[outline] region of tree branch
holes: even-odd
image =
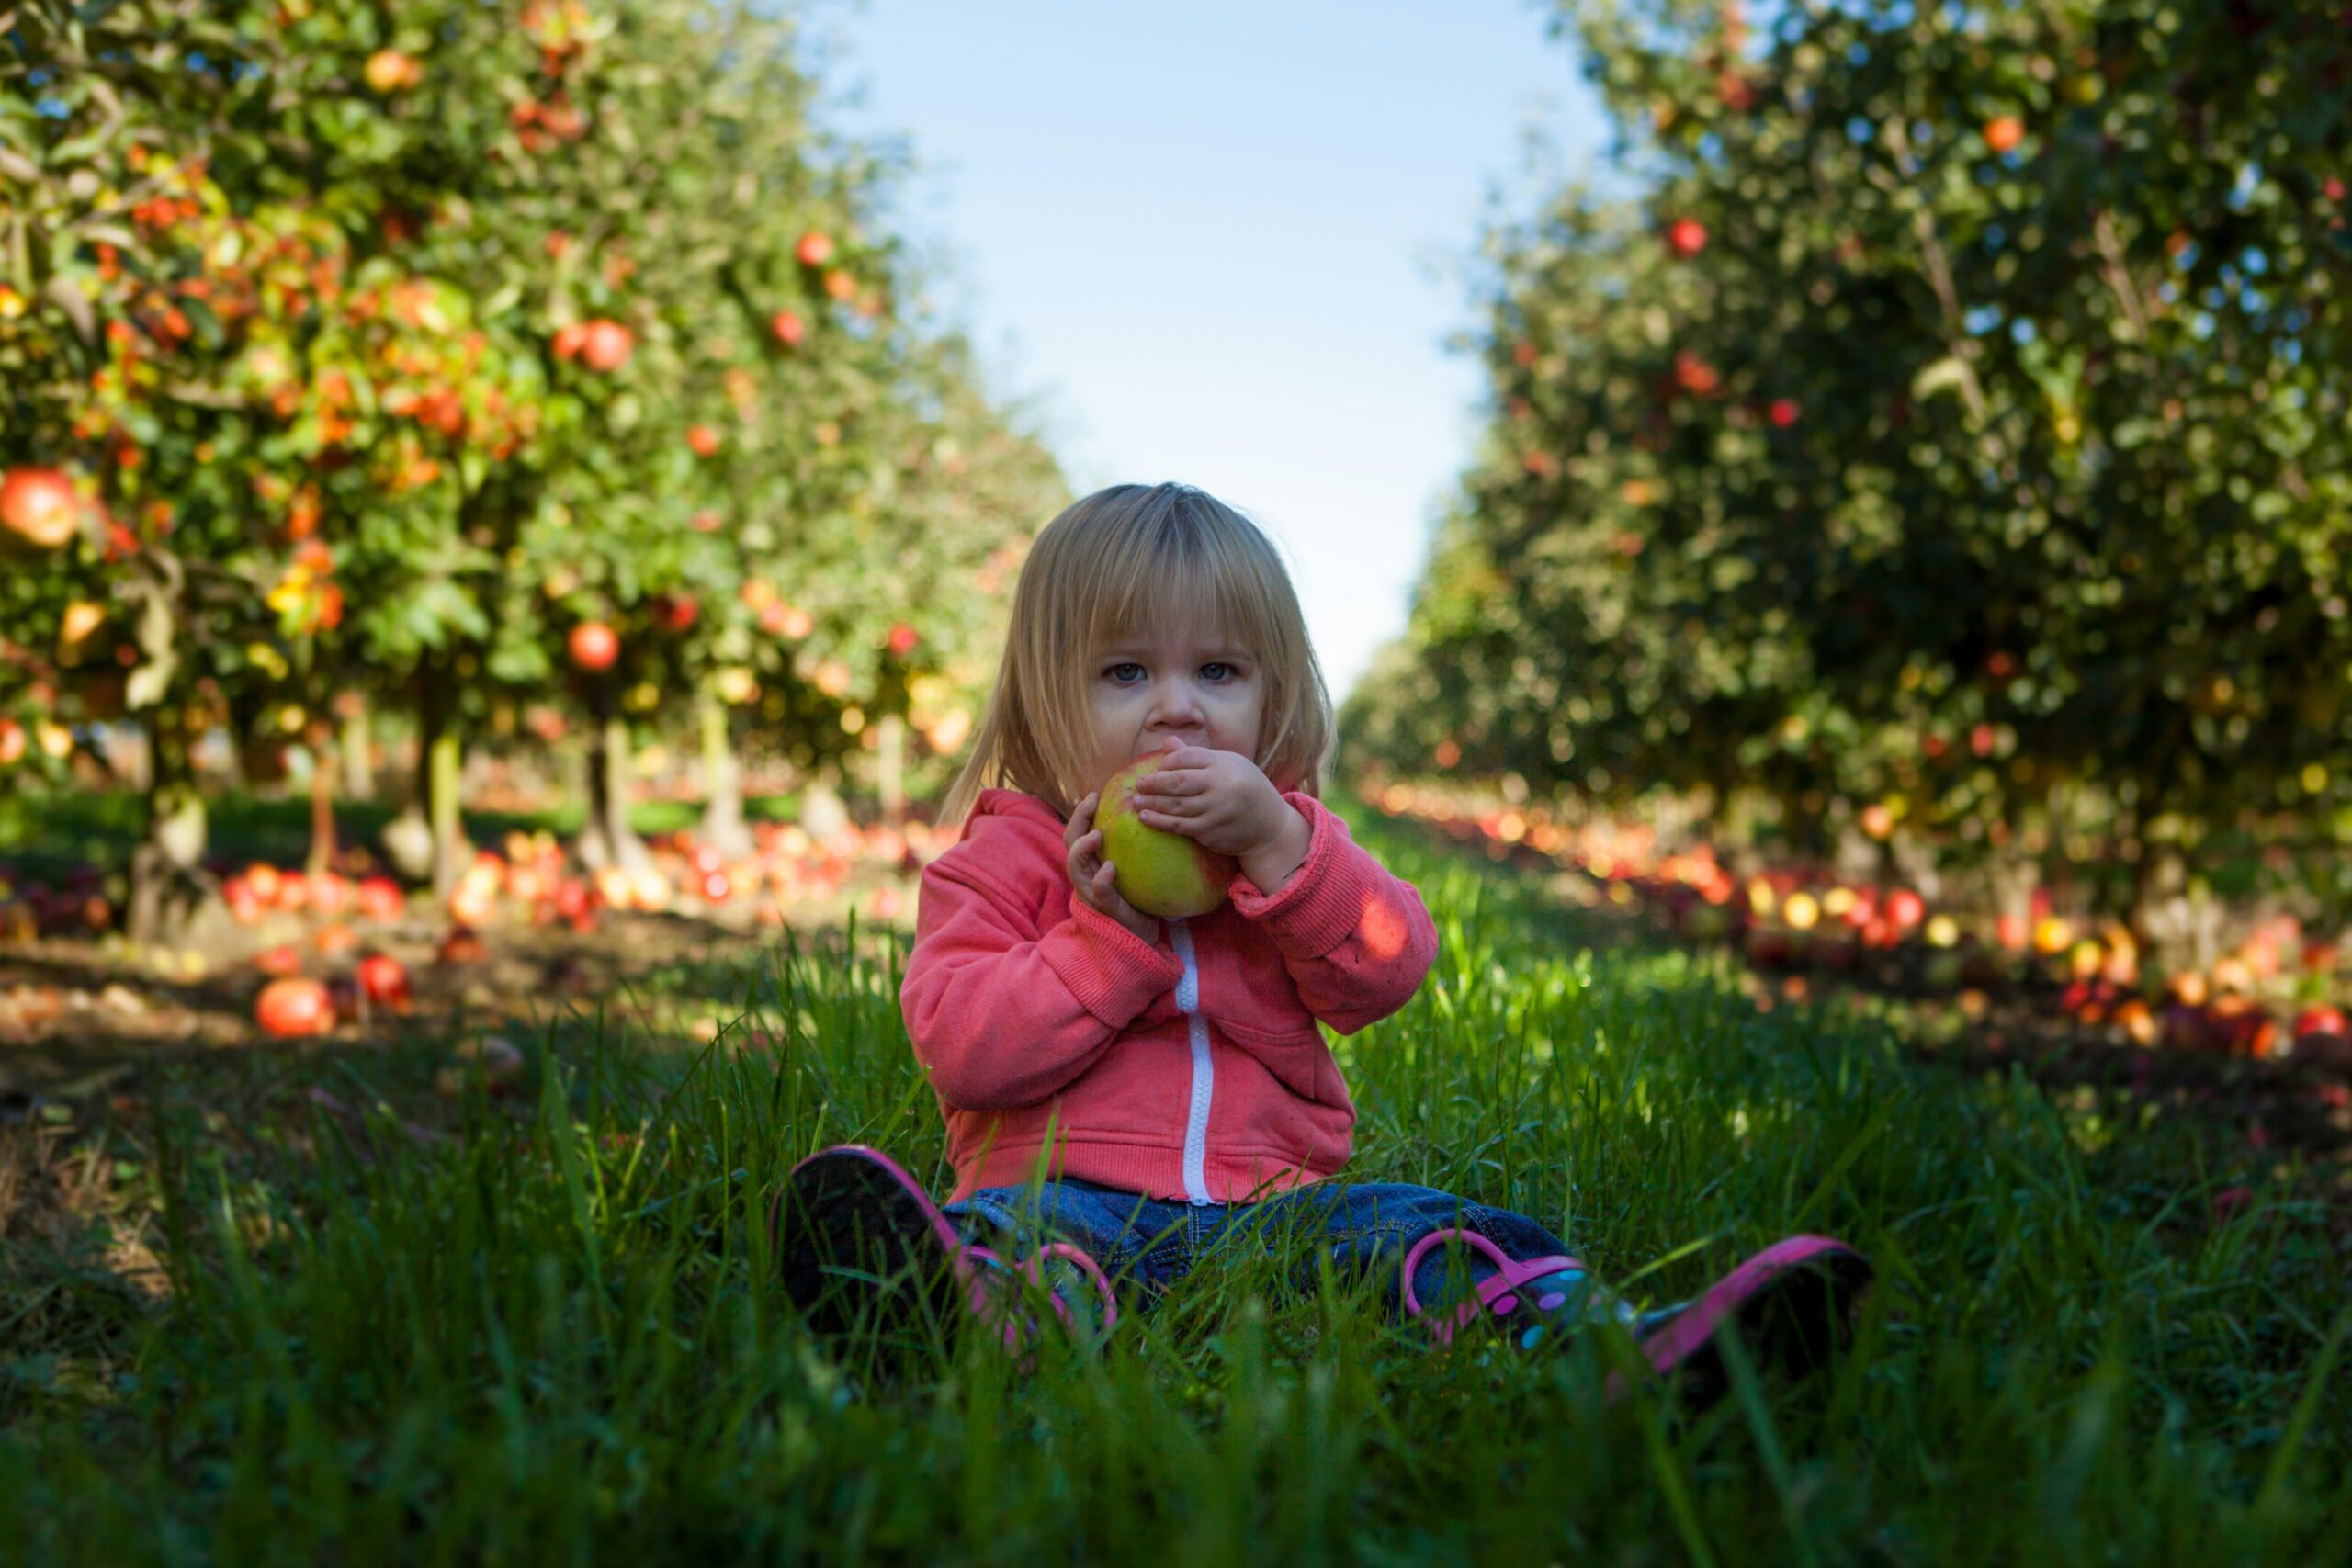
[[[1946,344],[1961,369],[1960,385],[1973,421],[1982,426],[1986,414],[1986,400],[1973,366],[1974,347],[1965,333],[1964,317],[1948,258],[1928,202],[1914,198],[1910,215],[1930,283],[1937,297],[1945,330]],[[1900,116],[1889,116],[1884,125],[1884,135],[1896,159],[1904,185],[1896,187],[1873,172],[1881,184],[1900,197],[1910,193],[1919,177],[1920,168]]]
[[[2131,276],[2111,211],[2104,208],[2098,209],[2093,221],[2093,236],[2101,258],[2103,276],[2120,302],[2131,328],[2130,339],[2144,347],[2150,337],[2148,319],[2143,300]]]

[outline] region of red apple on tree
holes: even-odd
[[[626,326],[607,319],[599,318],[586,323],[581,349],[582,360],[590,368],[601,373],[610,373],[626,364],[633,349],[633,336]]]
[[[1676,384],[1685,390],[1702,398],[1715,390],[1720,381],[1719,372],[1702,357],[1689,350],[1679,350],[1675,355],[1673,374]]]
[[[892,654],[903,656],[912,651],[920,640],[919,633],[911,625],[901,622],[894,625],[888,634],[887,646]]]
[[[687,434],[688,444],[698,457],[707,458],[713,457],[719,448],[720,439],[717,432],[709,425],[696,424],[689,428]]]
[[[560,359],[568,361],[577,357],[582,352],[589,331],[584,323],[573,322],[560,328],[555,334],[552,343],[553,351]]]
[[[371,54],[364,67],[364,77],[371,90],[384,96],[415,85],[423,78],[422,67],[414,59],[397,50],[384,49]]]
[[[1694,257],[1704,250],[1709,236],[1705,226],[1696,219],[1683,218],[1674,221],[1669,225],[1667,235],[1668,246],[1676,255],[1685,258]]]
[[[617,636],[609,626],[600,621],[586,621],[576,625],[569,634],[568,649],[574,665],[584,671],[598,672],[610,669],[616,659],[619,648]]]
[[[803,265],[813,267],[822,266],[834,254],[834,247],[830,238],[820,231],[811,231],[803,235],[797,247],[797,257]]]
[[[58,469],[24,467],[8,469],[0,482],[0,525],[38,547],[52,549],[63,546],[75,532],[82,508],[67,476]]]
[[[2020,118],[2011,115],[2003,115],[1989,119],[1983,128],[1983,135],[1987,147],[1996,154],[2006,154],[2021,143],[2026,130]]]
[[[799,314],[791,310],[780,310],[772,317],[770,325],[775,339],[787,347],[797,346],[804,340],[806,330],[805,321]]]

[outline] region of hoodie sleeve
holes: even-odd
[[[1278,949],[1310,1012],[1343,1035],[1351,1034],[1402,1008],[1414,996],[1434,958],[1437,945],[1433,923],[1417,889],[1382,866],[1370,853],[1353,843],[1345,824],[1320,801],[1302,792],[1289,792],[1283,797],[1306,818],[1312,833],[1306,859],[1277,893],[1268,897],[1243,874],[1229,885],[1233,906],[1246,919],[1263,929]]]
[[[1044,1101],[1085,1071],[1146,1007],[1182,978],[1182,964],[1091,907],[1073,898],[1069,918],[1039,933],[1034,913],[988,875],[950,853],[924,868],[921,880],[916,936],[901,987],[901,1008],[913,1048],[944,1103],[962,1111],[1004,1111]]]

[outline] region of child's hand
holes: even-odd
[[[1074,897],[1120,923],[1148,945],[1158,946],[1161,922],[1136,910],[1115,889],[1115,865],[1102,857],[1102,836],[1092,821],[1099,792],[1091,794],[1077,803],[1066,826],[1065,837],[1069,849],[1068,868]]]
[[[1280,842],[1297,814],[1249,756],[1197,746],[1181,746],[1169,751],[1158,770],[1137,782],[1135,793],[1139,818],[1146,825],[1184,835],[1212,852],[1245,860]]]

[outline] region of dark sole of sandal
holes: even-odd
[[[921,1201],[883,1166],[860,1155],[828,1152],[813,1156],[796,1168],[777,1196],[772,1220],[775,1251],[786,1292],[817,1332],[833,1337],[869,1324],[894,1339],[919,1329],[926,1317],[942,1327],[956,1322],[956,1273]]]
[[[1725,1330],[1736,1332],[1759,1374],[1801,1378],[1822,1367],[1850,1341],[1875,1276],[1870,1263],[1858,1254],[1839,1251],[1790,1270],[1743,1304],[1671,1373],[1682,1408],[1695,1415],[1716,1404],[1732,1389],[1730,1373],[1719,1346]]]

